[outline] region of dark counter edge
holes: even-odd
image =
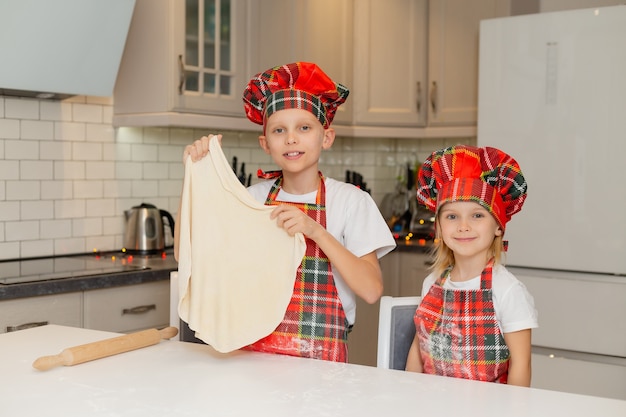
[[[23,298],[85,291],[133,285],[166,280],[170,279],[170,272],[177,270],[177,267],[164,267],[116,273],[59,279],[7,285],[0,285],[0,301]]]

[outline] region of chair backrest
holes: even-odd
[[[415,335],[415,329],[413,318],[416,310],[420,302],[421,298],[416,296],[408,297],[397,297],[383,296],[380,301],[378,339],[377,367],[389,369],[394,369],[405,370],[407,355]]]

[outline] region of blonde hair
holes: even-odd
[[[430,268],[438,277],[455,264],[454,252],[446,245],[441,237],[441,230],[439,224],[436,222],[436,235],[432,251],[433,263]],[[494,236],[490,249],[491,254],[494,259],[494,266],[503,262],[504,253],[503,248],[503,238],[501,234],[500,236]]]

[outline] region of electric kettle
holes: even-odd
[[[174,238],[174,220],[171,214],[150,204],[144,203],[125,211],[125,221],[124,248],[127,252],[145,254],[155,253],[165,249],[165,236],[163,218],[167,219],[172,238]]]

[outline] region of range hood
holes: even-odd
[[[0,30],[0,95],[6,95],[60,99],[73,95],[112,96],[114,87],[136,0],[0,0],[0,15],[2,19]]]

